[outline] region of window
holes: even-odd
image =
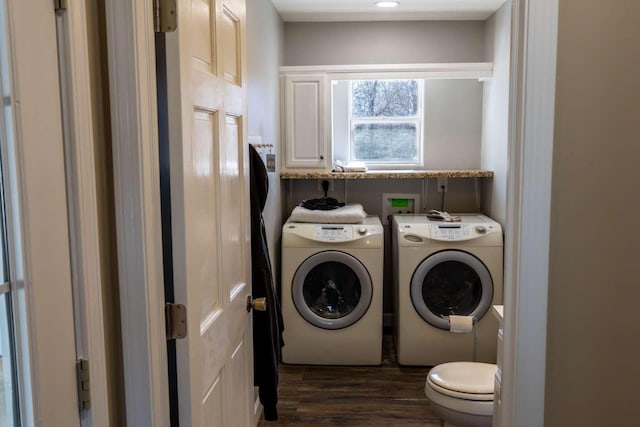
[[[393,165],[419,165],[422,160],[422,80],[352,80],[350,84],[349,100],[350,160],[362,161],[368,164]]]

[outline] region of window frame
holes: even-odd
[[[424,78],[404,76],[377,76],[373,75],[362,78],[353,78],[349,79],[348,102],[348,145],[349,161],[359,161],[365,163],[369,169],[410,169],[424,166],[424,124],[425,120],[424,113]],[[371,81],[374,80],[383,80],[387,81],[396,80],[409,80],[416,81],[417,85],[417,110],[415,116],[369,117],[354,117],[353,112],[353,83],[356,81]],[[353,133],[354,126],[358,124],[403,124],[406,123],[415,124],[416,128],[416,138],[415,142],[416,156],[413,161],[404,161],[399,159],[383,160],[364,160],[355,158],[355,147]]]

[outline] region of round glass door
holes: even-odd
[[[422,262],[415,271],[411,281],[410,290],[412,302],[418,314],[426,321],[432,325],[445,330],[449,329],[448,315],[454,315],[471,316],[478,320],[482,318],[489,308],[493,297],[493,284],[490,273],[484,264],[477,258],[469,253],[455,250],[448,250],[433,254]]]
[[[347,327],[358,321],[366,312],[370,304],[372,296],[372,285],[370,277],[364,265],[353,256],[339,251],[324,251],[311,256],[302,263],[294,275],[292,286],[292,295],[295,306],[304,319],[313,325],[325,329],[339,329]]]

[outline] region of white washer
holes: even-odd
[[[328,365],[380,365],[382,360],[382,313],[384,234],[380,220],[376,217],[368,217],[362,224],[312,224],[288,222],[284,224],[282,238],[282,310],[284,325],[282,359],[284,363]]]
[[[398,215],[393,217],[394,288],[396,316],[394,328],[398,362],[403,365],[433,366],[446,362],[473,360],[474,337],[472,333],[454,333],[449,330],[449,314],[473,316],[477,321],[475,326],[477,337],[477,361],[496,363],[497,320],[489,313],[492,305],[502,303],[503,287],[503,236],[500,224],[483,215],[460,214],[462,221],[455,223],[430,220],[422,215]]]

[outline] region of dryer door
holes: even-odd
[[[364,265],[356,258],[346,253],[337,251],[325,251],[313,255],[305,260],[299,267],[294,276],[292,286],[292,295],[294,304],[301,316],[311,324],[320,328],[333,330],[347,327],[358,321],[366,312],[370,304],[373,290],[370,276]]]
[[[418,314],[426,321],[432,325],[445,330],[449,329],[448,315],[454,315],[471,316],[478,320],[482,318],[490,307],[493,296],[493,283],[490,273],[484,264],[476,257],[466,252],[455,250],[445,250],[434,254],[423,260],[414,273],[411,281],[410,290],[412,302]]]

